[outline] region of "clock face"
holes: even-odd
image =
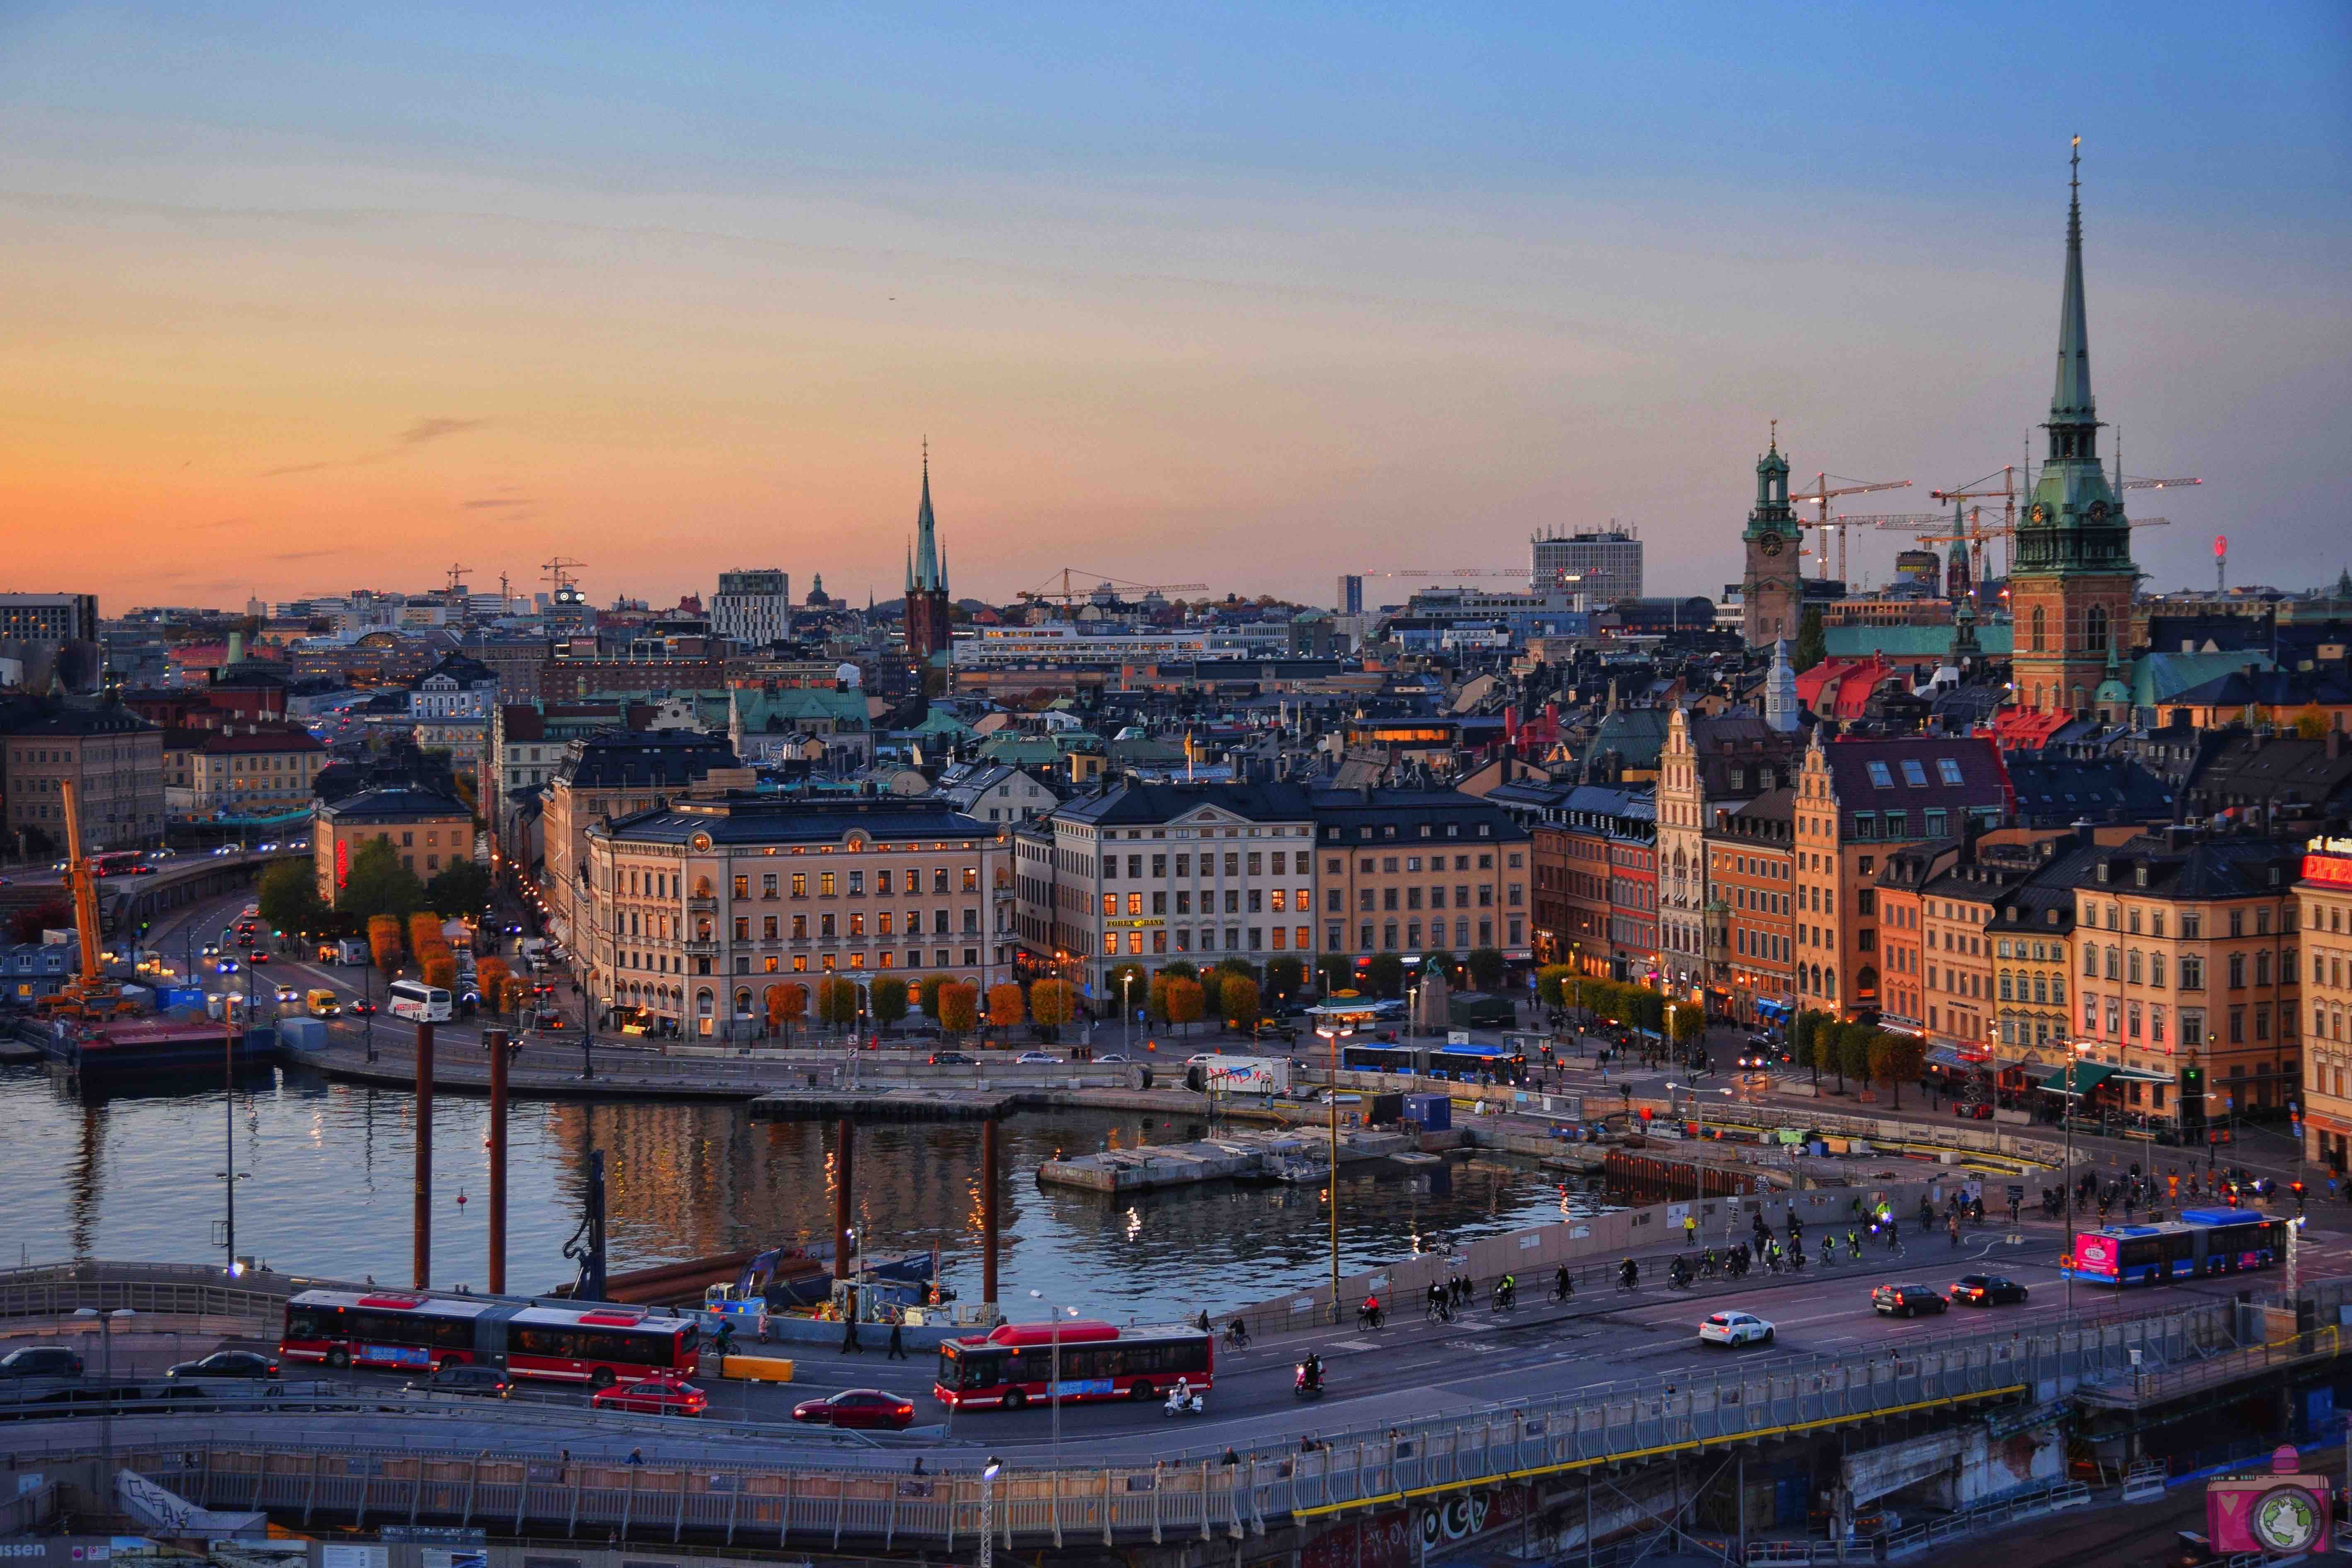
[[[1758,542],[1760,552],[1769,557],[1778,556],[1782,551],[1783,543],[1781,537],[1776,532],[1768,531],[1759,536]]]
[[[2029,510],[2029,517],[2032,521],[2037,523],[2047,522],[2049,516],[2049,510],[2045,504],[2035,503]]]
[[[2088,510],[2088,515],[2094,521],[2102,521],[2105,520],[2110,510],[2108,504],[2104,500],[2093,501]]]

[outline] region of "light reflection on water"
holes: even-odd
[[[1002,1127],[1000,1297],[1024,1302],[1028,1291],[1108,1316],[1171,1316],[1274,1295],[1328,1274],[1329,1224],[1319,1187],[1242,1188],[1224,1183],[1118,1197],[1038,1187],[1031,1173],[1054,1152],[1192,1140],[1207,1130],[1198,1118],[1064,1110],[1017,1116]],[[571,1278],[560,1248],[579,1224],[588,1140],[607,1151],[609,1234],[615,1269],[786,1240],[830,1237],[833,1124],[753,1121],[739,1105],[585,1105],[523,1100],[512,1108],[509,1128],[509,1288],[537,1291]],[[75,1258],[216,1263],[225,1131],[219,1086],[85,1104],[37,1068],[0,1068],[0,1230],[10,1263]],[[289,1271],[405,1283],[410,1274],[415,1121],[409,1096],[267,1071],[242,1084],[234,1102],[238,1250]],[[1528,1162],[1486,1154],[1434,1166],[1365,1168],[1340,1180],[1341,1267],[1353,1271],[1420,1250],[1603,1207],[1597,1194],[1570,1191]],[[979,1291],[981,1221],[978,1123],[877,1124],[858,1131],[854,1216],[866,1245],[887,1255],[940,1247],[944,1279],[970,1300]],[[432,1220],[435,1284],[484,1283],[487,1103],[447,1096],[436,1102]]]

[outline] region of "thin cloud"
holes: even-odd
[[[373,465],[395,458],[410,448],[485,426],[485,420],[431,416],[421,419],[397,435],[394,447],[345,458],[327,459],[266,469],[261,477],[274,477]]]
[[[489,510],[524,508],[532,504],[530,498],[483,498],[465,500],[459,504],[466,510]]]
[[[459,419],[445,417],[429,417],[421,420],[401,434],[398,439],[403,446],[419,445],[483,426],[487,422],[479,419]]]

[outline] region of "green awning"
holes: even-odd
[[[2073,1065],[2073,1092],[2078,1096],[2089,1093],[2116,1072],[2116,1068],[2098,1063],[2081,1063]],[[2066,1093],[2067,1086],[2063,1081],[2069,1070],[2065,1064],[2049,1068],[2037,1086],[2051,1092]]]

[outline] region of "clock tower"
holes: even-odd
[[[2137,570],[2130,555],[2130,531],[2119,495],[2098,457],[2096,414],[2088,360],[2079,196],[2079,138],[2075,141],[2056,375],[2048,423],[2045,462],[2014,533],[2010,587],[2013,637],[2011,700],[2038,710],[2087,713],[2098,703],[2112,664],[2127,652]]]
[[[1769,450],[1756,464],[1757,499],[1742,536],[1745,554],[1744,574],[1741,585],[1743,630],[1748,647],[1765,646],[1797,636],[1804,594],[1800,565],[1801,528],[1789,501],[1789,461],[1778,451],[1776,429]]]

